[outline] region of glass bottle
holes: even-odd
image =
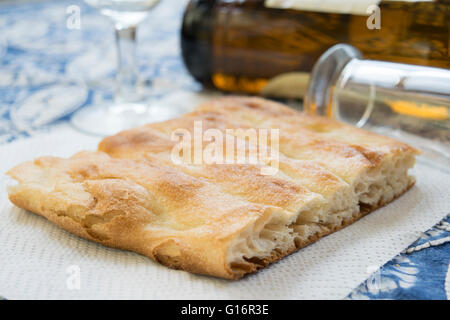
[[[362,0],[358,1],[324,0],[191,0],[185,11],[181,37],[182,53],[186,67],[195,78],[206,85],[210,85],[221,90],[288,98],[302,97],[305,91],[310,71],[317,59],[330,47],[339,43],[349,43],[361,51],[367,58],[379,60],[445,68],[450,68],[450,0],[413,1],[409,0],[388,1],[384,0]]]

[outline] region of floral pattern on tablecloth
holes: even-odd
[[[421,237],[405,250],[374,273],[363,283],[354,290],[348,297],[350,299],[450,299],[450,214],[444,219],[431,229],[424,233]]]
[[[77,109],[92,103],[99,103],[112,98],[116,65],[116,50],[112,22],[82,1],[46,1],[15,4],[5,4],[0,6],[0,143],[7,143],[21,137],[30,135],[37,130],[44,130],[49,125],[68,120],[68,116]],[[166,0],[154,8],[147,19],[138,27],[138,55],[142,78],[151,83],[151,101],[156,101],[175,91],[199,91],[202,87],[190,77],[184,67],[180,57],[179,40],[179,29],[186,0]],[[80,9],[79,29],[73,27],[71,6]]]

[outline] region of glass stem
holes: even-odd
[[[139,73],[136,52],[136,26],[128,26],[124,27],[120,24],[116,24],[115,29],[118,59],[118,71],[116,80],[117,84],[114,101],[119,103],[128,102],[135,102],[141,99],[138,91]]]

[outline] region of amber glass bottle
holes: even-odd
[[[405,0],[393,1],[361,0],[368,5],[373,4],[378,5],[380,15],[378,20],[380,28],[369,28],[367,21],[372,12],[363,12],[343,7],[341,0],[316,1],[318,7],[310,0],[191,0],[187,7],[184,15],[181,40],[183,57],[188,70],[198,80],[222,90],[285,97],[297,97],[302,96],[308,73],[320,55],[331,46],[338,43],[349,43],[360,50],[365,58],[422,65],[450,68],[450,0],[418,1]],[[302,1],[308,4],[308,7],[302,8]],[[292,2],[298,5],[292,8]]]

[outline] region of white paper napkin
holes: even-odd
[[[66,124],[54,127],[52,131],[6,145],[0,146],[0,295],[10,299],[179,299],[341,299],[368,277],[371,272],[385,263],[418,238],[419,234],[428,229],[450,212],[450,173],[448,168],[441,168],[430,162],[421,159],[413,170],[418,182],[410,191],[389,205],[376,211],[350,226],[319,241],[287,257],[258,273],[237,281],[228,281],[172,270],[160,265],[145,257],[129,252],[104,247],[73,235],[61,229],[39,216],[15,207],[8,201],[6,192],[7,178],[2,174],[18,163],[43,155],[68,156],[82,149],[95,149],[99,139],[80,134]]]

